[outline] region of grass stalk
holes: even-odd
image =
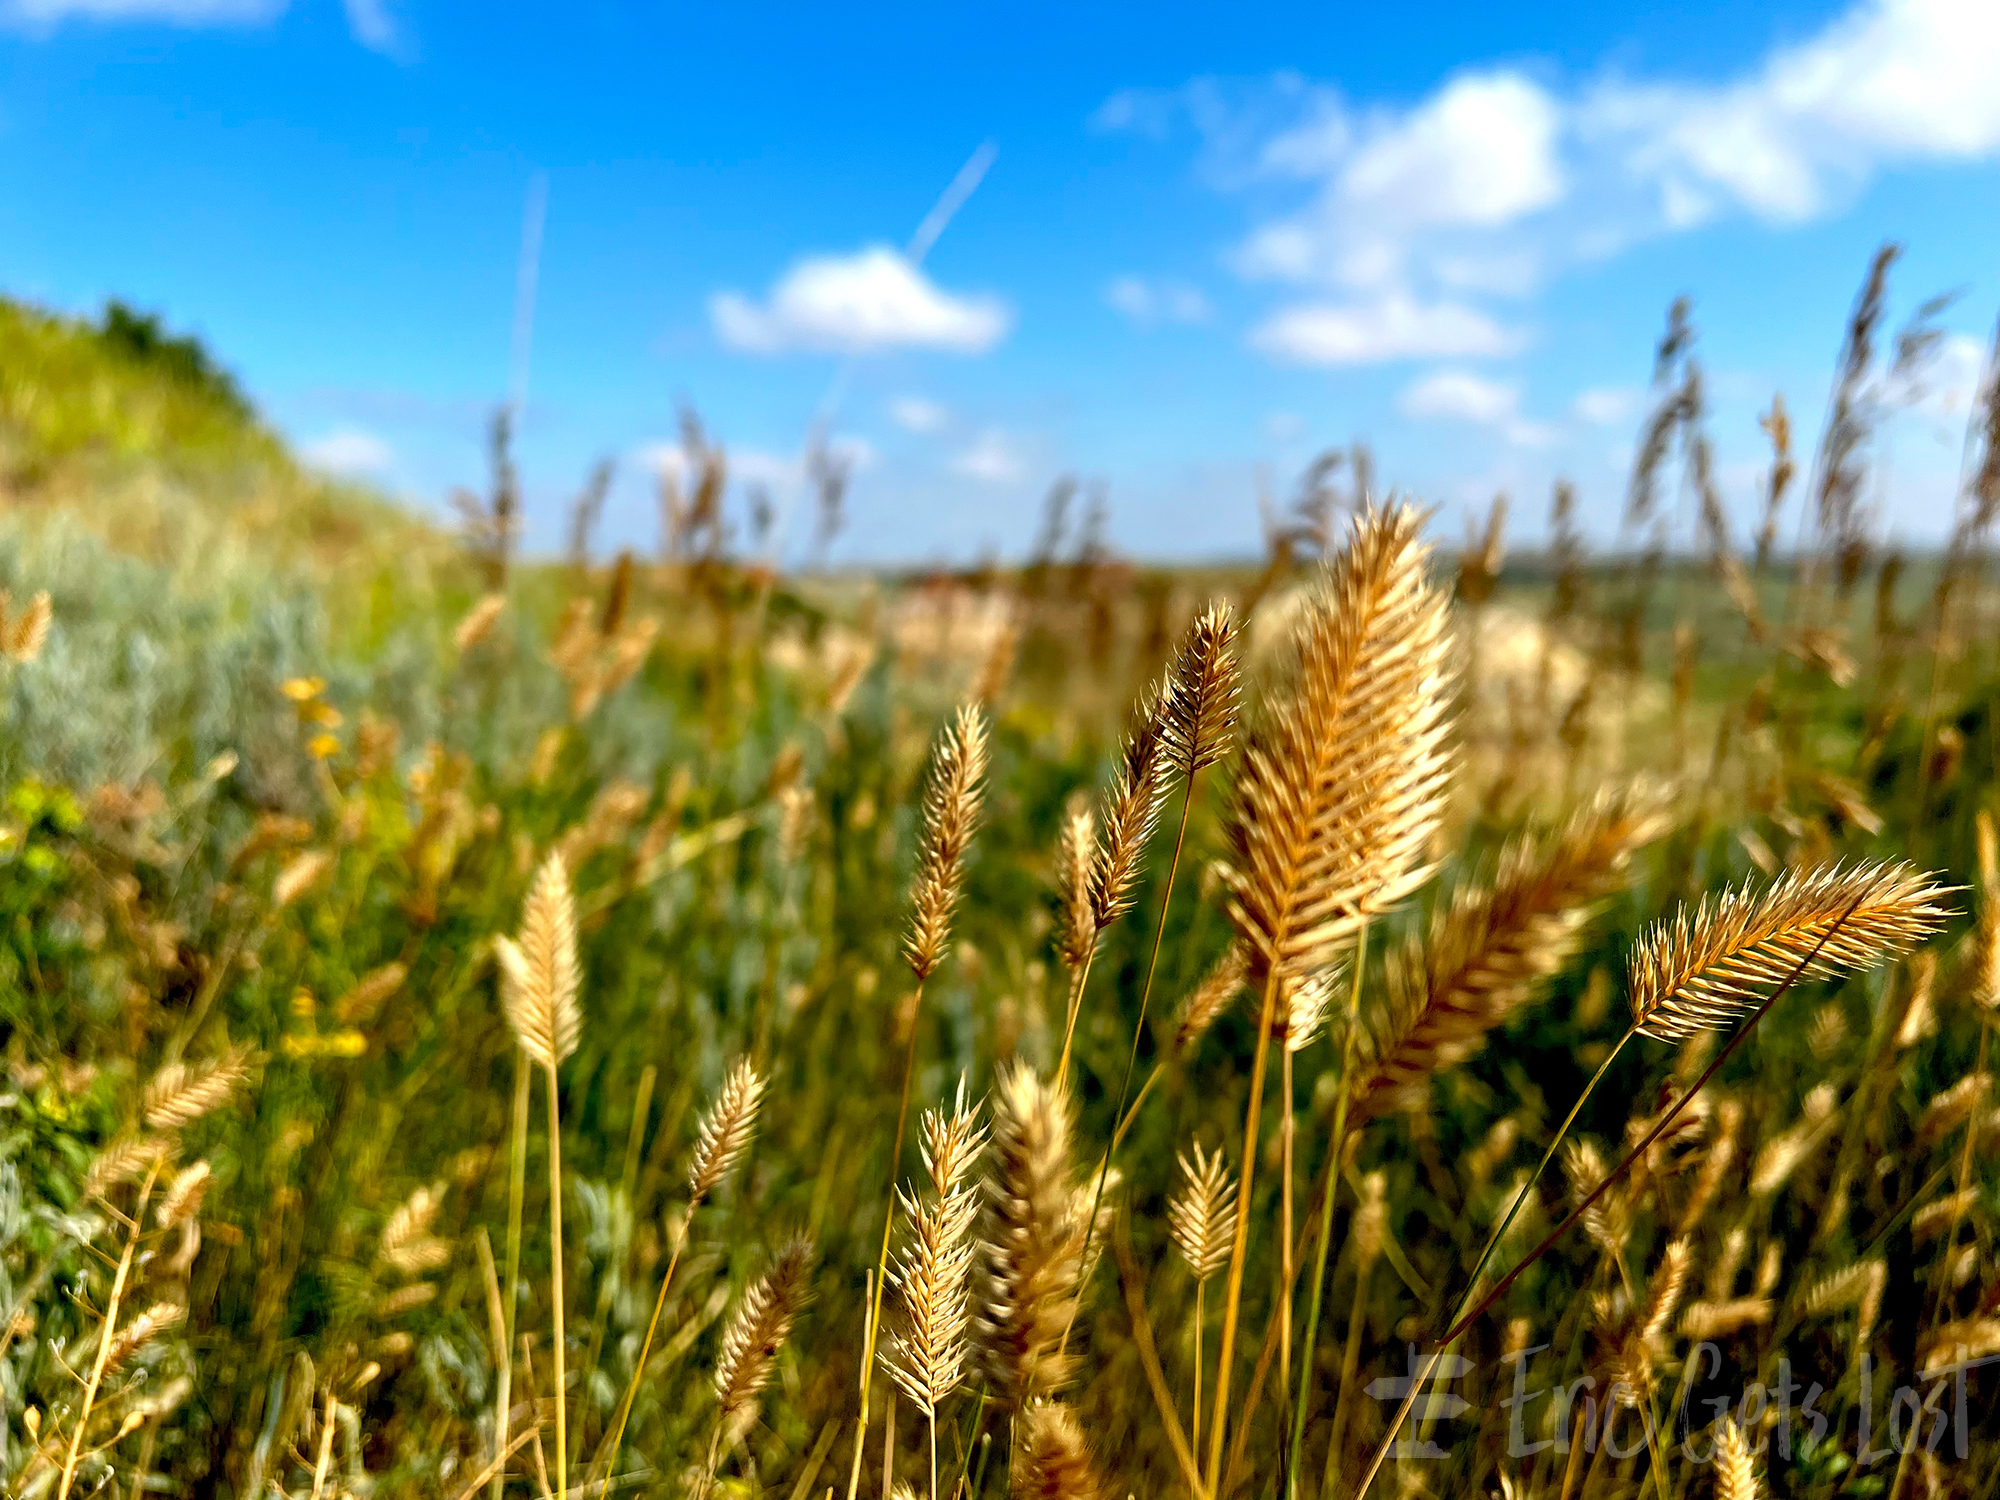
[[[163,1163],[156,1158],[143,1182],[111,1288],[91,1372],[86,1382],[83,1397],[58,1482],[57,1500],[68,1500],[89,1421],[112,1349],[123,1296],[142,1234],[145,1211]]]
[[[1240,1161],[1235,1224],[1226,1285],[1206,1479],[1207,1492],[1215,1495],[1220,1479],[1231,1387],[1231,1369],[1247,1256],[1249,1224],[1258,1135],[1280,979],[1281,967],[1273,964],[1265,984],[1244,1125],[1244,1143]]]
[[[531,1078],[526,1054],[515,1048],[516,1069],[511,1118],[508,1207],[503,1309],[504,1331],[496,1382],[495,1459],[508,1450],[512,1389],[512,1353],[519,1296],[519,1274],[523,1226],[528,1122]],[[491,1481],[490,1500],[501,1500],[505,1481],[504,1463]]]
[[[563,1265],[562,1199],[559,1086],[553,1059],[545,1065],[548,1106],[551,1257],[551,1307],[556,1486],[557,1500],[567,1500],[568,1483]]]

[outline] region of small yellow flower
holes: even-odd
[[[283,684],[281,689],[285,696],[294,702],[303,704],[315,699],[326,690],[325,679],[315,676],[289,679]]]
[[[323,732],[314,736],[308,743],[307,749],[315,757],[323,760],[331,757],[337,753],[340,747],[337,738],[329,733]]]

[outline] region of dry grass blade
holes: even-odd
[[[1237,719],[1240,679],[1233,648],[1236,628],[1228,601],[1220,599],[1211,602],[1192,624],[1181,642],[1169,674],[1170,691],[1165,731],[1167,766],[1170,771],[1187,779],[1227,755]]]
[[[1472,1054],[1532,993],[1536,984],[1559,971],[1573,953],[1598,902],[1621,886],[1630,854],[1663,832],[1668,820],[1655,799],[1641,791],[1602,799],[1546,840],[1521,840],[1503,851],[1492,886],[1461,889],[1431,921],[1428,940],[1391,965],[1392,991],[1386,1013],[1357,1039],[1366,1069],[1353,1090],[1349,1121],[1358,1123],[1394,1108],[1420,1108],[1429,1101],[1428,1079]]]
[[[1010,1480],[1010,1494],[1014,1500],[1102,1500],[1103,1491],[1093,1471],[1088,1447],[1075,1414],[1060,1403],[1038,1400],[1023,1413],[1017,1451]]]
[[[918,872],[911,894],[912,915],[903,946],[907,961],[919,982],[929,977],[943,955],[962,881],[964,856],[978,824],[986,759],[986,729],[982,712],[975,703],[961,706],[953,722],[941,732],[933,753],[925,806],[925,828]]]
[[[1184,1182],[1183,1190],[1168,1203],[1168,1221],[1175,1246],[1198,1282],[1214,1275],[1227,1262],[1235,1209],[1235,1180],[1228,1170],[1221,1149],[1206,1154],[1198,1142],[1193,1145],[1193,1159],[1182,1153],[1178,1159]]]
[[[925,1414],[934,1416],[938,1404],[957,1387],[964,1370],[970,1309],[968,1280],[976,1252],[971,1232],[978,1212],[979,1191],[969,1175],[984,1147],[985,1133],[977,1121],[977,1107],[967,1104],[962,1081],[953,1111],[926,1111],[923,1122],[923,1152],[932,1187],[927,1197],[898,1193],[911,1229],[911,1241],[890,1276],[902,1295],[906,1325],[894,1333],[885,1362],[898,1385]]]
[[[709,1111],[701,1119],[689,1171],[691,1200],[700,1203],[726,1177],[751,1141],[766,1083],[747,1057],[733,1066]]]
[[[1233,943],[1183,1001],[1177,1021],[1173,1045],[1175,1051],[1185,1051],[1196,1043],[1226,1010],[1243,988],[1247,966],[1244,951],[1240,944]]]
[[[141,1103],[146,1124],[154,1130],[174,1130],[185,1126],[223,1106],[249,1078],[248,1052],[236,1050],[206,1064],[171,1063],[160,1069],[148,1083]]]
[[[1421,862],[1443,811],[1445,786],[1454,762],[1445,742],[1450,726],[1448,599],[1427,581],[1419,512],[1401,507],[1358,515],[1351,540],[1302,609],[1293,672],[1264,718],[1249,731],[1238,769],[1230,831],[1229,914],[1247,950],[1247,981],[1259,987],[1273,969],[1292,976],[1329,966],[1360,925],[1394,906],[1428,876]]]
[[[1681,1041],[1697,1029],[1724,1029],[1761,1003],[1803,962],[1803,977],[1825,977],[1904,952],[1938,929],[1949,911],[1941,902],[1948,889],[1901,862],[1827,866],[1786,875],[1760,896],[1733,890],[1647,929],[1634,944],[1630,966],[1634,1028],[1660,1040]]]
[[[534,1063],[551,1069],[572,1054],[580,1039],[581,1019],[575,907],[566,869],[560,855],[552,852],[540,866],[523,908],[519,938],[495,937],[495,951],[502,970],[504,1012],[519,1044]]]
[[[1978,1004],[1989,1010],[2000,1009],[2000,844],[1991,815],[1982,808],[1975,819],[1979,876],[1978,893],[1970,959],[1972,996]],[[1996,397],[1995,410],[2000,412],[2000,397]],[[2000,391],[2000,378],[1994,381],[1996,391]]]
[[[812,1253],[812,1242],[801,1235],[785,1245],[772,1268],[745,1295],[724,1336],[713,1379],[720,1412],[725,1419],[748,1406],[768,1381],[777,1355],[810,1295],[809,1266]]]
[[[1123,748],[1117,775],[1104,800],[1104,837],[1090,876],[1090,907],[1098,931],[1107,927],[1130,905],[1130,887],[1158,820],[1167,785],[1165,736],[1175,692],[1172,685],[1149,692],[1140,703]]]
[[[981,1233],[985,1264],[975,1328],[985,1374],[1017,1411],[1063,1383],[1070,1365],[1060,1347],[1079,1293],[1088,1208],[1072,1178],[1069,1140],[1071,1127],[1067,1094],[1045,1083],[1027,1065],[1016,1065],[998,1077],[993,1104],[993,1156]]]

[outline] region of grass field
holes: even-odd
[[[1889,363],[1922,358],[1921,340],[1887,341],[1865,288],[1815,447],[1776,414],[1761,534],[1733,538],[1715,485],[1700,371],[1677,309],[1617,551],[1589,553],[1559,492],[1546,550],[1507,558],[1502,515],[1460,552],[1431,550],[1423,518],[1323,467],[1245,565],[1173,571],[1053,544],[1022,566],[907,577],[785,575],[725,545],[720,477],[673,497],[655,556],[522,560],[505,470],[455,531],[303,470],[200,350],[122,312],[90,325],[0,304],[0,1472],[7,1495],[342,1495],[1207,1496],[1981,1496],[2000,1486],[2000,1301],[1991,1033],[2000,1005],[2000,601],[1989,553],[2000,506],[2000,397],[1977,412],[1951,548],[1907,561],[1871,545],[1862,503]]]

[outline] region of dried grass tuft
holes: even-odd
[[[1228,1260],[1235,1209],[1235,1183],[1220,1148],[1207,1154],[1198,1142],[1192,1145],[1193,1157],[1181,1153],[1178,1159],[1184,1185],[1181,1192],[1169,1201],[1167,1214],[1174,1245],[1198,1282],[1216,1274]]]
[[[766,1083],[747,1057],[733,1066],[709,1111],[701,1119],[689,1171],[691,1201],[700,1203],[724,1180],[751,1141]]]
[[[746,1292],[723,1338],[712,1381],[723,1420],[746,1408],[768,1382],[777,1355],[811,1294],[809,1270],[813,1247],[811,1240],[801,1235],[788,1242],[769,1271]]]
[[[163,1131],[180,1129],[224,1106],[249,1078],[249,1054],[240,1048],[206,1064],[171,1063],[160,1069],[147,1084],[141,1105],[147,1126]]]
[[[1103,1491],[1092,1469],[1089,1450],[1076,1415],[1060,1402],[1036,1401],[1022,1414],[1020,1435],[1010,1478],[1010,1494],[1014,1500],[1102,1500]]]
[[[1228,754],[1239,709],[1240,679],[1234,649],[1236,628],[1229,601],[1218,599],[1210,603],[1192,624],[1181,642],[1169,674],[1168,710],[1165,727],[1167,765],[1171,772],[1187,779]]]
[[[885,1362],[898,1385],[923,1412],[934,1417],[937,1407],[958,1385],[964,1372],[970,1307],[968,1278],[976,1256],[972,1232],[979,1208],[979,1189],[970,1174],[985,1146],[985,1132],[978,1122],[978,1105],[968,1104],[962,1079],[952,1111],[927,1110],[922,1121],[923,1155],[932,1190],[923,1198],[899,1189],[898,1197],[910,1226],[910,1242],[889,1275],[902,1294],[905,1325],[893,1334]]]

